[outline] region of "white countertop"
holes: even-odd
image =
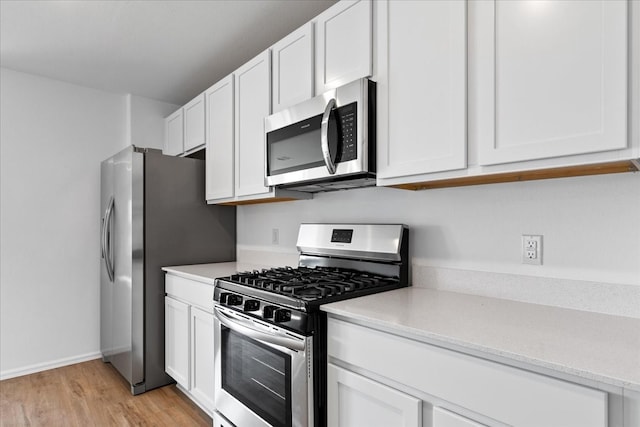
[[[547,370],[606,384],[640,391],[640,319],[616,316],[528,303],[415,287],[401,289],[323,305],[322,309],[329,313],[407,337],[489,358],[527,368]],[[267,265],[239,262],[228,262],[164,267],[166,272],[213,285],[215,278],[228,276],[238,271],[245,271],[271,267]]]
[[[238,262],[227,262],[223,263],[218,263],[200,264],[162,267],[162,270],[185,278],[207,283],[213,285],[216,278],[228,276],[236,272],[243,271],[250,271],[256,269],[268,268],[272,266],[258,264]]]
[[[536,368],[541,371],[548,370],[606,384],[640,391],[640,319],[615,316],[479,296],[414,287],[400,289],[324,305],[323,311],[410,338],[458,350],[504,362],[513,362],[514,366]]]

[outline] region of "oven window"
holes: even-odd
[[[221,334],[221,376],[222,388],[274,427],[291,427],[291,357],[257,341],[223,327]]]

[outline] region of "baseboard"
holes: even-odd
[[[26,375],[74,364],[96,359],[101,357],[101,352],[94,352],[82,355],[66,358],[56,360],[32,365],[0,372],[0,381],[3,380]]]

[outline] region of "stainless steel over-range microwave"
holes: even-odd
[[[376,92],[375,83],[367,79],[359,79],[265,118],[266,142],[266,185],[311,192],[323,191],[375,185],[375,142]]]

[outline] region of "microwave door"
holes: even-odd
[[[293,182],[299,182],[332,176],[336,173],[341,151],[339,114],[340,108],[336,108],[336,99],[331,99],[325,106],[323,113],[272,131],[267,133],[266,174],[265,184],[270,185],[286,184]]]

